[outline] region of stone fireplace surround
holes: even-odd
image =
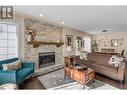
[[[35,61],[36,65],[36,70],[35,74],[36,76],[40,75],[53,71],[64,67],[63,56],[62,49],[61,51],[62,47],[59,47],[59,48],[54,45],[55,46],[47,45],[42,45],[40,46],[35,50],[37,50],[37,54],[36,54],[34,55],[38,55],[38,53],[43,52],[41,51],[46,52],[55,52],[55,64],[53,65],[48,66],[39,68],[39,65],[38,67],[39,64],[38,65],[39,62],[39,61],[38,58],[39,60],[38,56],[33,57],[36,59],[34,59],[36,62]]]
[[[54,45],[42,45],[37,48],[33,48],[30,50],[32,53],[31,57],[30,55],[29,55],[31,59],[29,60],[35,62],[35,69],[39,69],[38,68],[39,63],[38,65],[39,61],[39,59],[38,61],[39,57],[38,54],[44,52],[55,52],[55,65],[60,64],[64,63],[63,62],[63,56],[62,47],[57,47]],[[31,47],[32,47],[32,46],[31,45]]]
[[[64,66],[63,57],[63,46],[57,47],[54,45],[41,45],[37,48],[33,48],[33,46],[27,43],[27,39],[26,41],[25,39],[25,60],[28,61],[33,61],[35,64],[35,69],[36,73],[34,74],[38,75],[49,72],[50,71],[58,69],[63,67]],[[27,32],[27,28],[28,26],[34,29],[35,30],[36,30],[38,37],[34,37],[39,41],[55,42],[62,41],[63,39],[63,29],[60,27],[53,25],[45,23],[40,22],[32,19],[28,19],[26,18],[24,22],[25,24],[25,32]],[[39,68],[39,59],[38,61],[39,57],[38,54],[43,52],[55,52],[55,64],[47,67],[41,68]],[[25,38],[26,39],[26,35]]]
[[[33,56],[32,54],[31,58],[32,56],[31,61],[35,62],[35,75],[34,73],[33,78],[35,76],[39,76],[43,74],[49,73],[49,72],[57,70],[64,67],[63,54],[62,48],[64,47],[57,47],[54,45],[42,45],[37,48],[33,48],[31,49]],[[38,65],[39,61],[38,58],[39,60],[38,56],[39,58],[38,54],[44,52],[55,52],[55,64],[53,65],[48,66],[40,68],[39,67],[39,63]]]

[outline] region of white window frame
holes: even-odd
[[[85,37],[83,39],[85,40],[85,44],[84,48],[85,46],[85,51],[88,51],[86,52],[91,53],[91,38],[89,37]]]
[[[17,48],[16,52],[16,56],[14,57],[19,57],[19,25],[16,23],[12,22],[8,22],[0,21],[0,24],[4,24],[17,26],[16,27],[16,33],[17,37],[16,42],[16,50]],[[8,49],[7,50],[7,58],[6,59],[2,59],[2,60],[11,59],[9,58]],[[8,44],[9,39],[7,38],[7,48],[8,48]],[[7,31],[7,36],[8,38],[8,29]],[[1,62],[1,59],[0,60]]]

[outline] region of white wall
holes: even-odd
[[[96,41],[98,44],[98,51],[101,51],[101,48],[108,48],[115,49],[115,52],[120,53],[121,53],[121,52],[124,48],[125,52],[125,56],[127,57],[127,43],[126,45],[127,41],[127,32],[109,32],[108,34],[107,32],[107,37],[106,35],[107,39],[111,40],[112,39],[116,39],[120,40],[122,37],[123,40],[121,46],[120,43],[118,47],[111,47],[111,45],[104,47],[103,44],[99,44],[98,40],[99,42],[100,38],[101,40],[103,36],[104,38],[104,34],[101,34],[93,35],[93,40],[97,40]]]
[[[25,48],[24,43],[25,43],[24,38],[24,32],[25,34],[24,29],[24,17],[19,15],[16,15],[15,17],[15,21],[18,25],[19,39],[19,47],[18,45],[19,49],[18,48],[19,52],[19,57],[23,59],[24,59],[24,52]]]
[[[63,48],[63,52],[64,56],[75,55],[77,55],[76,48],[76,44],[77,36],[80,37],[84,38],[85,37],[90,37],[90,35],[85,32],[84,32],[77,30],[65,27],[63,27],[63,41],[66,42],[66,38],[65,40],[67,34],[68,35],[73,35],[73,46],[72,50],[68,52],[66,49],[66,45],[64,44]]]

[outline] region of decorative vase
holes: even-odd
[[[34,42],[34,37],[31,35],[27,35],[27,42],[28,44],[32,44],[33,40]]]

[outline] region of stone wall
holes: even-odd
[[[63,30],[62,28],[55,25],[53,25],[46,23],[41,22],[36,20],[25,18],[24,22],[25,26],[25,33],[26,33],[28,27],[32,28],[34,31],[35,29],[35,31],[37,35],[35,37],[36,40],[39,41],[57,42],[63,41]],[[63,46],[59,47],[57,47],[54,45],[41,45],[37,48],[33,48],[33,46],[27,43],[26,36],[25,34],[25,61],[26,60],[27,60],[35,62],[36,66],[36,70],[38,67],[38,53],[47,52],[55,52],[55,64],[62,64],[63,62]]]

